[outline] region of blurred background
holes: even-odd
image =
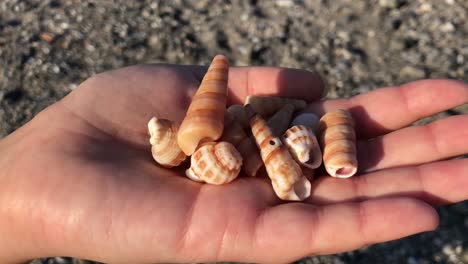
[[[364,1],[298,0],[245,0],[152,1],[146,0],[125,1],[57,0],[0,0],[0,139],[28,121],[41,110],[64,96],[93,74],[134,64],[151,63],[207,64],[216,53],[226,54],[232,65],[270,65],[308,69],[322,75],[330,87],[329,98],[346,97],[382,87],[425,78],[450,78],[468,81],[468,0],[368,0]],[[441,224],[437,231],[418,235],[392,242],[379,244],[342,254],[306,258],[296,263],[468,263],[468,202],[440,208]],[[30,263],[89,263],[83,260],[54,257],[37,260]],[[466,105],[422,121],[427,122],[441,116],[468,113]]]

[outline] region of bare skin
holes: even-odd
[[[181,170],[167,170],[157,166],[151,157],[145,125],[152,115],[181,121],[206,68],[187,66],[154,65],[132,67],[98,75],[86,81],[64,99],[46,109],[27,124],[4,139],[0,143],[0,263],[13,263],[44,256],[71,256],[113,263],[200,262],[216,261],[289,262],[307,255],[326,254],[352,250],[369,244],[392,240],[436,228],[439,220],[433,205],[463,201],[468,198],[468,159],[442,160],[468,153],[468,115],[445,118],[425,126],[407,128],[415,120],[468,102],[468,85],[459,82],[444,80],[426,80],[395,87],[381,89],[349,99],[319,101],[324,87],[319,78],[305,71],[275,68],[231,68],[229,80],[229,103],[241,102],[247,94],[273,94],[307,99],[311,104],[309,110],[319,113],[334,108],[349,108],[358,122],[360,175],[345,180],[322,177],[314,181],[312,197],[304,203],[283,203],[276,198],[267,179],[242,177],[225,186],[211,186],[193,182],[184,177]]]

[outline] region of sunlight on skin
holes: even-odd
[[[239,102],[249,94],[276,94],[288,97],[305,98],[312,103],[309,110],[317,112],[340,107],[350,108],[353,114],[367,113],[357,119],[362,153],[371,153],[380,146],[383,154],[378,162],[363,154],[360,161],[369,172],[350,179],[319,178],[313,182],[313,193],[307,203],[283,203],[275,196],[268,179],[242,177],[225,186],[212,186],[195,183],[185,178],[182,169],[169,170],[158,167],[151,158],[146,125],[152,115],[177,121],[182,119],[206,68],[197,66],[154,65],[132,67],[98,75],[86,81],[65,98],[40,114],[30,122],[0,142],[0,244],[8,248],[0,248],[0,259],[2,263],[48,256],[70,256],[114,263],[192,262],[233,261],[256,262],[289,262],[310,254],[328,254],[356,249],[364,245],[396,239],[413,234],[434,229],[438,223],[437,213],[428,203],[462,202],[468,198],[467,160],[437,161],[441,159],[467,153],[468,146],[453,136],[466,137],[466,132],[445,133],[456,128],[467,132],[466,115],[444,119],[420,128],[403,128],[415,120],[468,102],[468,87],[460,82],[441,80],[421,81],[398,87],[381,89],[347,100],[318,101],[323,91],[323,84],[319,77],[307,71],[266,67],[231,68],[229,79],[229,102]],[[424,134],[414,145],[395,146],[397,142],[412,142],[420,132]],[[398,155],[418,151],[426,155],[408,155],[408,159],[397,159]],[[392,106],[406,104],[396,112]],[[383,136],[374,141],[366,141],[376,136]],[[395,168],[402,165],[412,165],[404,168]],[[10,241],[1,241],[6,236]],[[438,98],[436,103],[430,98]]]

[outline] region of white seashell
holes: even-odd
[[[318,116],[312,113],[303,113],[296,116],[291,123],[291,128],[292,126],[301,125],[306,126],[311,128],[313,130],[311,131],[316,131],[319,121],[319,120]]]
[[[227,142],[210,142],[204,144],[195,151],[191,158],[191,167],[186,172],[187,177],[193,180],[218,185],[228,183],[235,179],[238,175],[241,169],[242,163],[242,158],[240,154],[233,145]]]
[[[294,158],[297,161],[302,165],[307,167],[311,169],[316,169],[321,165],[322,161],[322,154],[317,140],[314,134],[310,128],[302,125],[298,125],[290,128],[284,133],[283,137],[283,141]]]
[[[164,119],[160,119],[153,117],[148,123],[148,130],[150,137],[150,143],[152,146],[152,155],[156,162],[165,167],[172,167],[180,165],[186,158],[186,156],[179,147],[177,143],[177,132],[178,128],[176,124],[168,120]]]
[[[294,160],[279,138],[274,136],[272,132],[264,120],[258,115],[254,115],[250,122],[253,134],[260,151],[263,162],[264,161],[267,173],[272,182],[273,189],[278,197],[283,200],[297,201],[301,201],[310,196],[311,190],[311,185],[307,178],[304,176],[300,167]]]

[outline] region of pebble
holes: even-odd
[[[401,69],[400,73],[399,73],[401,78],[405,79],[409,79],[414,80],[421,79],[425,77],[425,72],[421,69],[414,67],[410,66],[406,66]]]

